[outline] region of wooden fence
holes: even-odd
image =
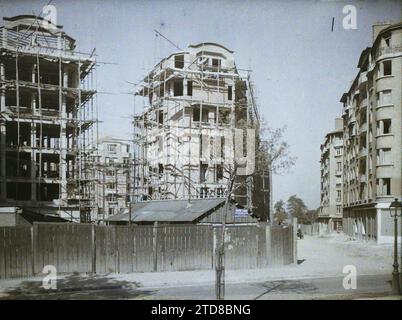
[[[36,223],[31,227],[0,227],[0,278],[26,277],[41,274],[45,265],[54,265],[58,273],[68,273],[77,272],[102,274],[107,273],[120,273],[162,271],[205,270],[214,268],[215,251],[221,239],[220,228],[207,225],[164,225],[155,227],[151,226],[100,226],[85,224],[48,223]],[[268,266],[288,264],[297,262],[295,229],[291,226],[286,228],[269,226],[263,224],[256,226],[231,226],[227,228],[225,239],[225,269],[263,268]]]

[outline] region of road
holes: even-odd
[[[342,285],[343,277],[338,277],[292,280],[268,281],[249,283],[231,283],[226,285],[226,299],[241,300],[271,300],[294,299],[351,299],[386,295],[390,290],[390,275],[377,275],[369,276],[357,276],[357,288],[353,290],[345,290]],[[29,287],[19,288],[6,295],[1,299],[49,299],[53,300],[64,299],[145,299],[149,300],[160,299],[196,300],[215,299],[214,284],[206,284],[151,287],[142,287],[137,284],[117,283],[101,285],[92,279],[91,284],[82,284],[78,287],[64,286],[59,286],[57,291],[40,289],[40,282],[31,283]]]
[[[389,292],[391,288],[390,281],[390,275],[375,275],[371,276],[357,276],[357,290],[345,290],[342,285],[342,277],[319,278],[315,279],[289,280],[274,281],[251,283],[227,284],[225,298],[236,300],[268,300],[272,299],[276,300],[287,299],[347,299],[382,295]],[[215,299],[214,285],[187,285],[189,286],[152,288],[146,288],[153,292],[147,296],[142,296],[138,298],[157,299],[178,299],[182,300],[195,299]]]

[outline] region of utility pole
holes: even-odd
[[[220,241],[216,255],[215,271],[216,277],[216,300],[224,300],[225,290],[225,243],[226,223],[227,215],[229,211],[230,205],[230,200],[232,195],[237,169],[237,164],[235,163],[233,171],[231,173],[228,185],[227,193],[225,203],[225,213],[222,220],[221,227]]]

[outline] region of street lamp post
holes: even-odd
[[[394,259],[392,277],[392,293],[395,294],[400,294],[399,277],[398,253],[397,251],[398,241],[398,239],[397,241],[398,235],[398,211],[402,206],[401,201],[400,203],[396,197],[395,199],[390,205],[390,213],[392,218],[393,216],[394,220]],[[394,211],[392,210],[394,207]]]

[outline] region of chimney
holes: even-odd
[[[339,131],[343,129],[343,119],[341,118],[336,118],[335,121],[335,131]]]
[[[372,27],[373,37],[372,42],[374,43],[375,40],[380,32],[391,25],[393,24],[390,22],[381,22],[383,23],[378,23],[373,25]]]

